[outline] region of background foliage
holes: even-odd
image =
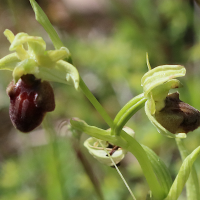
[[[86,83],[92,92],[113,118],[123,105],[134,96],[142,92],[140,84],[141,77],[147,70],[145,55],[148,51],[152,67],[165,64],[183,64],[187,70],[186,78],[180,80],[185,86],[179,90],[181,99],[200,110],[199,98],[200,72],[199,62],[200,58],[200,32],[199,19],[200,15],[198,5],[192,1],[172,0],[128,0],[124,1],[120,0],[101,1],[91,0],[84,1],[60,0],[37,0],[39,4],[52,22],[65,44],[71,52],[74,63]],[[66,199],[79,200],[89,199],[96,200],[102,193],[105,200],[112,199],[118,200],[131,199],[130,195],[115,170],[99,163],[91,157],[82,144],[88,135],[82,134],[80,138],[73,138],[66,125],[69,118],[76,116],[84,120],[89,124],[98,126],[107,129],[106,125],[102,119],[81,92],[77,92],[72,87],[60,84],[53,84],[56,101],[56,109],[49,117],[55,130],[48,134],[40,127],[28,135],[17,132],[12,126],[8,115],[9,99],[6,94],[6,87],[12,78],[11,73],[1,71],[0,76],[0,182],[0,199],[25,200],[62,200]],[[0,5],[0,57],[6,56],[9,44],[2,32],[7,28],[12,30],[15,34],[19,31],[34,35],[42,36],[46,41],[49,49],[53,48],[50,40],[41,26],[36,21],[31,7],[28,0],[1,0]],[[174,178],[181,164],[181,160],[174,140],[166,138],[159,134],[144,114],[144,110],[141,110],[126,124],[136,131],[136,140],[152,149],[160,156],[170,169]],[[121,164],[120,169],[136,197],[143,200],[148,192],[148,188],[139,165],[132,154],[128,154]],[[188,134],[185,144],[190,152],[199,145],[200,138],[199,129]],[[200,158],[195,163],[197,169],[200,169]],[[183,192],[180,200],[185,200],[185,190]]]

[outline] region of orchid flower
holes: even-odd
[[[188,104],[185,103],[179,99],[179,93],[170,94],[169,91],[171,89],[182,87],[182,85],[179,80],[174,78],[179,77],[185,76],[186,70],[183,66],[179,65],[167,65],[159,66],[153,69],[152,70],[148,61],[147,62],[149,69],[149,71],[142,76],[141,84],[143,87],[144,96],[147,100],[145,104],[145,112],[149,119],[159,132],[169,137],[174,138],[185,138],[187,133],[197,128],[200,124],[200,112]]]
[[[55,106],[54,94],[51,86],[47,81],[53,81],[68,84],[68,83],[74,85],[75,89],[79,89],[79,74],[76,68],[71,64],[66,61],[71,55],[66,47],[62,47],[57,50],[52,50],[46,51],[46,45],[42,37],[30,36],[26,33],[19,33],[15,36],[10,30],[5,30],[4,34],[11,44],[9,50],[15,52],[8,55],[1,59],[0,60],[0,70],[8,70],[12,71],[13,79],[6,90],[10,98],[10,107],[9,112],[12,123],[17,129],[23,132],[29,132],[39,125],[40,125],[46,113],[54,110]]]

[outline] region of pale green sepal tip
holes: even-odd
[[[5,37],[6,36],[10,43],[12,43],[14,40],[15,36],[14,35],[10,30],[6,29],[4,32]]]
[[[69,63],[62,60],[60,60],[55,64],[58,66],[58,70],[59,69],[66,73],[66,77],[65,77],[67,81],[68,82],[74,85],[75,89],[78,89],[79,87],[79,75],[78,71],[74,66]]]
[[[1,59],[0,60],[0,70],[10,70],[10,71],[14,70],[14,69],[19,62],[21,61],[18,57],[16,53],[12,53],[6,56]]]
[[[176,178],[171,187],[167,197],[166,196],[165,200],[177,200],[181,193],[189,176],[194,162],[197,158],[200,152],[200,146],[196,148],[191,154],[187,156],[183,162]]]
[[[71,55],[69,49],[65,47],[61,47],[60,50],[65,50],[67,52],[67,56],[70,56]]]
[[[32,36],[27,35],[29,34],[23,33],[18,33],[15,37],[15,38],[11,45],[9,50],[11,51],[15,50],[18,46],[22,45],[27,42],[28,43],[29,51],[32,51],[37,54],[40,54],[44,52],[46,48],[46,44],[44,40],[40,37]]]
[[[84,145],[88,150],[91,155],[100,162],[106,165],[110,166],[114,165],[113,164],[111,160],[107,155],[108,154],[106,153],[112,150],[112,148],[106,148],[106,150],[108,151],[106,152],[102,146],[101,147],[100,141],[105,147],[108,146],[108,142],[94,138],[95,137],[89,137],[84,143]],[[116,164],[120,162],[124,157],[127,152],[127,151],[124,150],[120,148],[113,153],[112,158],[115,163]]]
[[[181,138],[183,139],[187,137],[188,136],[184,133],[180,133],[174,134],[170,132],[166,129],[159,123],[158,122],[151,113],[151,100],[147,100],[147,102],[145,104],[145,111],[147,116],[153,125],[157,128],[158,132],[170,138]]]
[[[18,46],[23,44],[24,42],[24,36],[28,36],[28,34],[26,33],[20,32],[22,33],[18,33],[15,37],[9,49],[10,51],[14,51]]]
[[[51,59],[52,62],[56,62],[67,57],[68,57],[67,51],[63,49],[59,49],[61,50],[56,50],[48,51],[46,55],[47,57],[48,55],[49,59]]]

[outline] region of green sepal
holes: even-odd
[[[177,200],[181,193],[184,187],[189,176],[194,162],[198,156],[200,152],[200,146],[196,148],[191,154],[186,157],[182,164],[177,176],[176,177],[166,198],[164,199],[167,200]]]
[[[13,71],[17,64],[20,64],[18,63],[22,61],[18,58],[17,53],[12,53],[6,56],[1,59],[0,60],[0,70],[8,70]]]
[[[28,59],[24,60],[17,65],[14,69],[13,72],[13,76],[15,83],[20,79],[22,75],[29,74],[37,74],[39,72],[39,68],[37,66],[36,62],[32,59]]]
[[[44,67],[40,66],[37,74],[35,74],[36,77],[41,79],[44,80],[57,82],[61,83],[74,85],[75,89],[79,90],[79,74],[76,68],[72,65],[71,64],[61,60],[59,60],[55,65],[54,67]]]
[[[151,113],[151,105],[152,101],[151,100],[147,100],[145,104],[145,111],[147,116],[153,125],[157,128],[158,132],[168,137],[173,138],[185,138],[188,136],[184,133],[180,133],[174,134],[170,132],[161,125],[155,118]]]
[[[184,76],[186,72],[186,70],[183,66],[177,65],[162,65],[164,66],[159,66],[151,70],[150,70],[142,77],[141,84],[143,87],[144,94],[145,98],[148,98],[149,95],[152,90],[156,87],[170,80],[171,79],[175,79],[173,78]]]
[[[50,67],[54,65],[55,65],[56,62],[67,57],[68,56],[68,52],[63,48],[59,49],[61,50],[51,50],[47,51],[42,55],[37,55],[37,58],[36,58],[39,65],[45,67]]]
[[[46,44],[42,37],[30,36],[26,33],[18,33],[15,37],[15,38],[11,45],[9,50],[11,51],[16,50],[17,47],[22,45],[27,42],[28,44],[29,52],[31,53],[33,52],[35,54],[40,54],[44,52],[46,48]]]

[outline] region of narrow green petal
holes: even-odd
[[[46,51],[44,55],[37,55],[37,61],[40,66],[51,67],[53,63],[54,66],[56,62],[65,58],[68,57],[68,52],[64,49],[61,48],[60,50],[52,50]]]
[[[9,49],[10,51],[14,51],[15,50],[19,58],[19,59],[24,60],[28,58],[28,54],[25,49],[24,49],[22,45],[16,45],[14,44],[18,43],[18,40],[19,35],[28,35],[25,33],[20,33],[18,35],[17,33],[18,37],[13,35],[11,34],[13,33],[8,31],[7,30],[6,35],[11,43],[11,41],[12,41],[11,45]],[[14,36],[14,40],[13,37],[13,36]]]
[[[38,72],[38,68],[34,60],[32,59],[27,59],[19,63],[17,67],[16,66],[13,72],[13,77],[16,83],[19,80],[22,75],[29,74],[37,74]]]
[[[4,32],[5,37],[6,36],[10,43],[12,43],[15,37],[14,35],[10,30],[6,29]]]
[[[159,123],[157,121],[151,113],[151,100],[147,100],[147,102],[145,104],[145,111],[147,116],[153,125],[157,128],[158,132],[168,137],[173,138],[185,138],[188,136],[184,133],[181,133],[173,134],[166,129]]]
[[[42,38],[43,37],[29,36],[28,34],[24,33],[18,33],[15,37],[15,38],[10,47],[10,51],[12,51],[18,48],[20,46],[21,48],[23,44],[27,42],[28,44],[28,46],[30,54],[40,54],[44,53],[44,52],[46,48],[46,44]]]
[[[1,59],[0,60],[0,70],[12,70],[10,71],[14,70],[14,69],[21,60],[19,59],[16,53],[11,53],[13,54],[10,54],[6,56]]]
[[[47,54],[48,55],[52,62],[56,62],[63,59],[67,57],[68,55],[66,50],[55,50],[51,51],[48,51]]]
[[[179,65],[162,65],[164,66],[159,66],[149,71],[142,77],[141,84],[143,87],[145,97],[147,97],[150,91],[154,88],[168,81],[177,77],[180,77],[185,75],[186,71],[184,67]]]
[[[165,200],[177,200],[183,189],[189,176],[194,162],[198,156],[200,152],[200,146],[199,146],[188,156],[186,158],[182,164],[182,165],[177,176],[176,177],[175,181],[174,181],[172,186],[169,192],[167,198],[166,196]]]

